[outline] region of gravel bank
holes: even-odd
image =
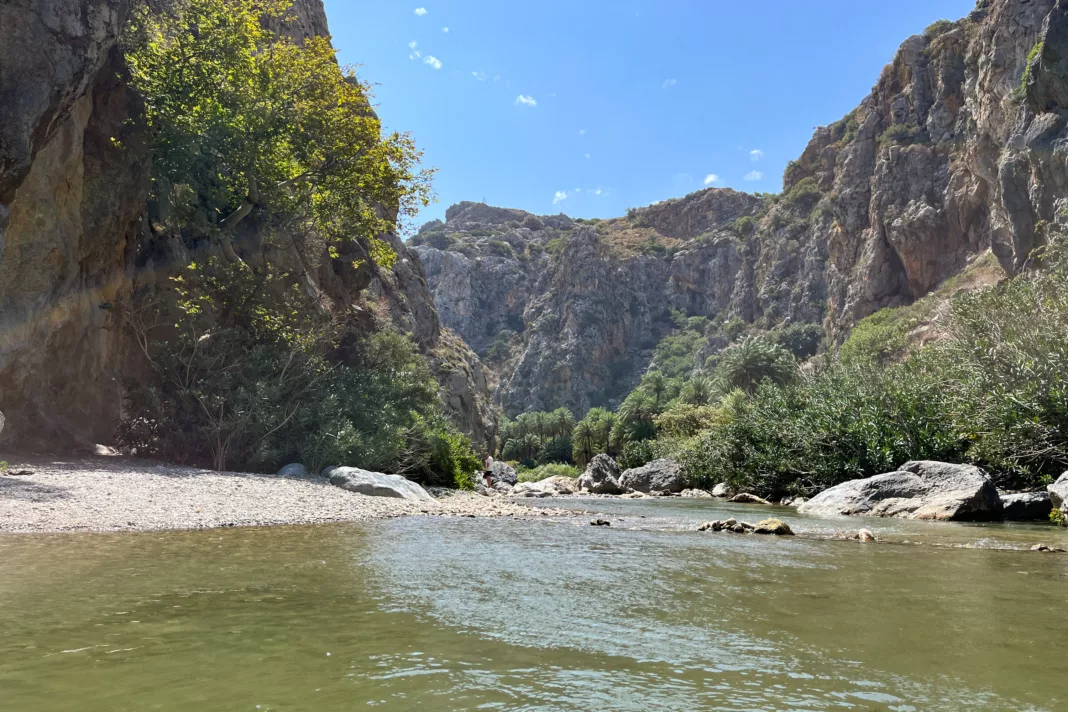
[[[489,498],[470,493],[453,493],[430,503],[358,495],[331,486],[323,479],[209,471],[123,458],[99,458],[10,460],[7,474],[0,475],[0,532],[130,531],[347,522],[406,516],[536,517],[571,514],[560,510],[535,509],[500,498]]]

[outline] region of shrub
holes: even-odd
[[[518,473],[519,482],[537,482],[552,477],[558,477],[577,478],[581,473],[578,468],[570,465],[558,463],[547,463],[531,469],[520,469]]]
[[[512,247],[509,243],[499,240],[492,240],[487,243],[489,253],[497,256],[510,259],[516,257]]]
[[[929,38],[934,39],[956,28],[958,26],[955,22],[945,19],[940,19],[931,24],[924,30],[924,34]]]
[[[807,177],[794,184],[784,197],[787,204],[809,214],[822,197],[822,192],[817,181],[814,177]]]
[[[918,126],[914,123],[906,124],[893,124],[880,136],[879,141],[880,146],[897,145],[902,145],[906,146],[918,143],[923,143],[927,141],[927,137],[926,130]]]
[[[717,377],[729,387],[751,392],[765,380],[780,385],[788,383],[794,379],[797,373],[797,365],[791,354],[778,345],[758,337],[747,337],[722,352],[716,372]]]
[[[773,334],[776,343],[791,353],[799,360],[803,361],[810,358],[816,354],[823,339],[824,333],[823,326],[816,324],[793,324],[783,329],[778,331]]]
[[[428,232],[423,236],[427,244],[439,250],[447,250],[456,243],[456,239],[444,232]]]
[[[621,470],[640,467],[658,458],[657,444],[654,440],[630,441],[624,445],[620,454],[616,459]]]

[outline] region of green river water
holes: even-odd
[[[589,516],[531,521],[416,518],[352,525],[109,535],[0,536],[0,710],[110,712],[161,710],[331,711],[336,710],[1055,710],[1068,705],[1068,555],[1026,552],[1033,542],[1068,545],[1068,535],[1044,526],[929,524],[895,521],[787,519],[803,537],[785,539],[689,532],[698,521],[740,515],[752,522],[771,512],[707,501],[572,501],[566,506],[594,510],[614,522],[611,528],[589,527]],[[808,538],[869,525],[882,540],[874,544]]]

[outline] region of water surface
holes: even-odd
[[[1053,710],[1068,703],[1068,556],[1027,552],[1032,543],[1068,544],[1067,535],[1043,526],[971,525],[785,517],[803,537],[784,539],[690,532],[699,520],[741,515],[751,522],[772,511],[703,501],[573,501],[568,506],[602,513],[614,526],[591,528],[586,517],[529,521],[419,518],[355,525],[138,534],[0,536],[0,709],[41,711],[414,709],[427,710]],[[864,525],[883,540],[874,545],[809,538]]]

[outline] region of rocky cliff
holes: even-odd
[[[941,21],[905,41],[863,102],[845,118],[817,131],[801,157],[787,168],[782,195],[757,197],[715,188],[632,212],[624,219],[576,222],[564,216],[542,217],[465,202],[449,210],[446,221],[428,224],[414,240],[443,320],[500,370],[497,397],[510,413],[565,405],[580,413],[592,405],[614,404],[653,362],[653,348],[673,327],[671,309],[713,322],[696,366],[730,341],[724,326],[740,320],[754,329],[773,329],[802,321],[822,324],[827,348],[838,346],[858,321],[882,308],[908,304],[928,294],[990,250],[1008,275],[1024,269],[1068,205],[1068,2],[1051,0],[980,0],[974,12],[958,22]]]
[[[121,315],[132,294],[159,288],[195,254],[178,236],[158,227],[148,204],[151,160],[141,122],[139,98],[127,85],[119,39],[131,12],[130,0],[19,0],[0,5],[0,20],[5,40],[0,46],[0,409],[8,415],[2,443],[6,447],[58,447],[110,442],[123,408],[123,381],[136,369]],[[368,329],[390,322],[413,337],[437,372],[443,399],[477,442],[491,442],[497,430],[483,365],[469,348],[442,328],[419,263],[396,234],[383,235],[399,255],[389,271],[376,267],[357,242],[347,246],[337,258],[282,248],[252,217],[234,247],[248,259],[269,259],[293,268],[333,308],[366,313]],[[275,28],[297,39],[329,33],[321,0],[296,0],[289,20]]]

